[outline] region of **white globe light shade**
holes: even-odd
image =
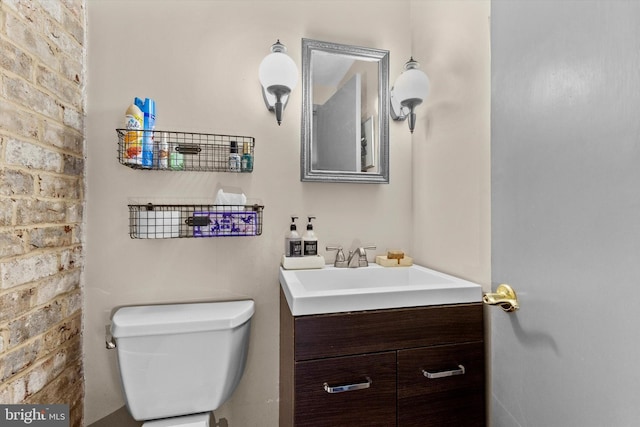
[[[259,79],[263,88],[267,89],[272,86],[277,85],[285,86],[292,90],[296,87],[298,79],[298,71],[294,61],[285,53],[281,52],[272,52],[264,58],[259,67]]]
[[[427,75],[423,72],[415,68],[408,68],[396,79],[393,90],[395,98],[401,103],[407,100],[411,99],[423,101],[428,96],[430,83]]]

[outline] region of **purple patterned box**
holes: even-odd
[[[257,212],[253,211],[218,211],[216,212],[194,212],[194,219],[202,219],[202,217],[208,217],[209,221],[209,225],[198,225],[194,226],[194,237],[215,237],[238,236],[255,236],[257,229]],[[202,224],[198,220],[197,223]]]

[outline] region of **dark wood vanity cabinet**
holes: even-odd
[[[280,427],[363,426],[369,427],[412,426],[428,427],[433,426],[485,426],[485,382],[483,308],[481,303],[382,310],[302,316],[292,316],[285,298],[281,291],[280,313]]]

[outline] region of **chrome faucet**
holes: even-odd
[[[368,263],[366,250],[375,250],[377,246],[373,246],[359,247],[353,251],[349,251],[349,255],[346,260],[341,246],[327,246],[326,249],[327,251],[332,250],[336,250],[337,252],[334,264],[334,267],[339,268],[347,268],[351,267],[352,261],[357,255],[358,263],[352,268],[363,267],[367,267]]]

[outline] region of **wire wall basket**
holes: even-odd
[[[129,205],[129,233],[131,238],[138,239],[195,238],[219,237],[257,236],[262,234],[262,220],[264,206],[259,204],[247,205],[209,205],[205,204],[171,205],[149,204]]]
[[[136,169],[184,171],[208,171],[250,173],[253,169],[255,138],[246,136],[238,136],[152,130],[115,129],[118,135],[118,159],[121,164]]]

